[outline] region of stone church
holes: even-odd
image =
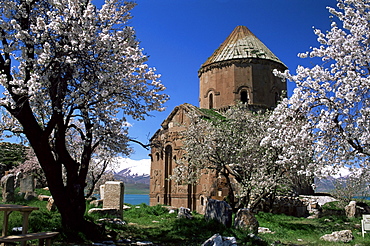
[[[252,108],[274,108],[286,89],[286,84],[272,74],[273,69],[282,71],[286,70],[286,66],[245,26],[237,26],[220,46],[202,65],[198,72],[200,89],[199,102],[199,108],[189,104],[178,105],[163,122],[160,129],[154,134],[150,141],[152,146],[151,151],[150,198],[150,205],[163,204],[178,207],[187,207],[200,213],[204,213],[207,198],[222,199],[227,195],[227,189],[224,184],[222,178],[216,177],[212,174],[203,175],[198,183],[194,185],[180,185],[169,179],[176,164],[176,160],[180,159],[182,155],[182,149],[181,132],[185,130],[190,123],[189,112],[194,112],[201,116],[206,116],[206,109],[221,110],[233,105],[240,101],[247,104]]]

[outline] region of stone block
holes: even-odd
[[[118,210],[119,214],[123,215],[122,214],[123,208],[124,190],[124,186],[123,182],[119,181],[107,181],[105,184],[104,191],[103,208],[107,208],[114,209]]]
[[[117,209],[111,208],[93,208],[88,211],[88,214],[98,214],[102,216],[106,216],[108,215],[116,217],[120,217],[122,213],[120,213]]]
[[[189,208],[180,207],[178,212],[178,216],[177,216],[178,218],[193,219],[193,217]]]
[[[346,206],[345,207],[345,213],[348,218],[352,218],[356,216],[356,201],[350,201],[350,203]]]
[[[3,190],[2,189],[2,194],[3,202],[9,202],[14,201],[14,184],[15,178],[13,174],[7,174],[1,178],[1,183]]]
[[[237,246],[236,238],[234,237],[224,237],[218,234],[214,234],[214,235],[203,243],[202,246]]]
[[[327,234],[319,238],[322,240],[332,242],[340,242],[347,243],[353,240],[354,238],[351,230],[344,230],[340,231],[336,231],[330,234]]]
[[[232,209],[229,204],[228,204],[224,201],[215,200],[213,199],[209,199],[207,203],[205,214],[205,219],[208,220],[215,220],[223,224],[227,227],[231,227],[232,223]]]
[[[54,199],[51,197],[49,197],[48,202],[46,206],[47,210],[50,211],[56,211],[56,206],[54,202]]]
[[[235,228],[245,229],[252,232],[252,233],[256,234],[258,233],[259,223],[252,212],[248,209],[247,208],[243,208],[238,210],[235,216],[234,224]]]
[[[50,196],[46,195],[38,195],[38,199],[41,201],[49,201],[47,200],[51,197]]]
[[[100,185],[99,189],[100,193],[100,199],[103,200],[104,198],[104,191],[105,185]]]
[[[27,175],[25,176],[19,180],[20,184],[20,193],[27,193],[34,192],[35,187],[35,183],[33,175]]]

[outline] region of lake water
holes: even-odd
[[[138,194],[125,194],[124,197],[124,203],[128,203],[134,205],[138,205],[144,203],[148,205],[149,205],[149,196],[148,194],[144,195]]]

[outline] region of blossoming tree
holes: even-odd
[[[333,17],[331,29],[325,32],[316,29],[315,33],[320,46],[313,48],[308,52],[298,55],[303,58],[309,57],[321,60],[321,64],[310,67],[298,66],[295,76],[288,72],[277,74],[296,83],[296,87],[291,98],[283,101],[275,111],[274,116],[277,120],[300,111],[307,119],[306,131],[301,134],[301,138],[311,138],[314,144],[316,165],[329,165],[334,173],[342,166],[355,167],[368,167],[370,154],[370,65],[370,2],[366,0],[338,0],[336,8],[328,8]]]
[[[84,192],[85,182],[92,154],[98,148],[106,149],[113,155],[120,153],[129,154],[126,117],[142,120],[151,110],[160,110],[167,97],[162,92],[164,88],[154,70],[145,65],[147,58],[139,47],[133,28],[127,26],[127,21],[131,18],[129,11],[134,7],[134,3],[117,0],[106,0],[100,10],[88,0],[0,0],[0,47],[1,51],[0,62],[0,81],[4,91],[0,103],[3,109],[1,129],[24,135],[33,149],[44,172],[51,192],[62,218],[63,227],[71,232],[86,232],[91,235],[97,235],[94,225],[84,220],[85,205]],[[70,153],[70,143],[66,139],[66,134],[72,129],[80,134],[82,152],[76,157]],[[67,180],[63,182],[63,167],[66,171]]]
[[[311,152],[307,148],[299,155],[288,157],[287,149],[302,146],[301,140],[291,134],[290,142],[286,140],[286,146],[272,144],[278,140],[268,136],[268,130],[274,122],[269,122],[269,113],[252,113],[246,105],[240,104],[227,110],[216,113],[217,117],[203,118],[196,114],[192,116],[192,122],[183,135],[184,157],[178,161],[172,178],[178,183],[186,182],[191,183],[197,182],[202,175],[210,171],[217,176],[224,177],[228,188],[228,202],[235,211],[241,207],[247,207],[253,210],[258,206],[263,199],[273,196],[278,188],[290,192],[293,187],[297,185],[297,176],[305,177],[306,170],[311,160]],[[278,131],[284,136],[284,126]],[[284,160],[281,155],[286,156]]]

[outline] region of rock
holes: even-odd
[[[218,234],[214,234],[214,235],[203,243],[202,246],[237,246],[236,240],[235,237],[222,237],[222,236]]]
[[[104,191],[103,208],[114,209],[115,208],[122,218],[123,214],[123,209],[124,189],[124,183],[121,181],[106,181],[104,187]]]
[[[276,232],[272,232],[269,228],[262,227],[258,227],[258,232],[259,234],[263,234],[268,233],[273,234]]]
[[[347,217],[347,218],[351,218],[355,217],[356,213],[356,201],[352,201],[346,206],[345,207],[345,213]]]
[[[227,227],[231,227],[232,223],[232,208],[225,201],[221,201],[212,199],[209,199],[206,206],[205,215],[204,215],[206,220],[215,220],[220,223],[226,226]]]
[[[38,200],[43,201],[48,201],[50,197],[51,196],[43,195],[38,195]]]
[[[117,225],[124,225],[127,223],[122,220],[118,218],[102,218],[96,221],[103,222]]]
[[[136,245],[153,245],[153,243],[149,241],[145,241],[141,242],[136,242]]]
[[[2,193],[3,203],[15,201],[14,200],[14,188],[15,176],[12,174],[7,174],[1,178],[1,184],[2,188],[3,188]]]
[[[117,217],[122,217],[122,215],[119,209],[111,208],[93,208],[88,211],[88,214],[99,214],[105,216],[105,215],[109,215]]]
[[[127,244],[132,245],[132,240],[128,239],[121,239],[116,242],[118,243]]]
[[[103,241],[105,242],[97,243],[92,243],[93,246],[115,246],[114,242],[112,241]]]
[[[56,206],[54,202],[54,199],[51,197],[49,197],[48,202],[46,206],[47,210],[50,211],[56,211]]]
[[[247,208],[243,208],[238,210],[235,216],[234,224],[235,228],[241,228],[246,229],[256,234],[258,233],[259,224],[253,213],[248,209]]]
[[[343,230],[341,231],[336,231],[330,234],[327,234],[319,238],[321,239],[321,240],[333,242],[342,242],[346,243],[352,241],[354,238],[351,230]]]
[[[180,207],[178,213],[177,218],[193,219],[193,217],[189,208]]]

